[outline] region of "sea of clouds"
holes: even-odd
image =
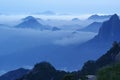
[[[79,45],[89,40],[95,36],[97,34],[95,33],[89,32],[85,32],[77,31],[74,29],[70,27],[66,27],[69,29],[63,29],[59,31],[44,30],[42,31],[34,29],[21,29],[15,28],[12,26],[19,24],[21,21],[25,16],[7,16],[3,15],[1,16],[0,17],[0,24],[2,24],[11,25],[8,27],[0,27],[0,61],[2,66],[0,68],[0,74],[4,73],[6,71],[17,68],[21,66],[22,67],[23,65],[23,67],[27,65],[28,66],[32,66],[28,64],[35,64],[38,60],[38,62],[43,60],[47,60],[48,61],[53,62],[53,65],[60,66],[59,70],[60,69],[66,69],[67,71],[67,67],[71,64],[68,65],[65,63],[68,63],[66,60],[65,55],[66,57],[69,53],[64,52],[64,51],[64,49],[60,49],[66,47],[70,47],[74,45]],[[59,62],[64,64],[62,65],[58,65],[58,61]],[[55,51],[57,53],[50,53],[53,52],[54,52],[55,49],[58,49]],[[72,58],[72,55],[71,57],[67,57],[69,58],[68,60]],[[38,46],[40,46],[40,50],[39,48]],[[53,46],[53,48],[51,47],[49,46]],[[61,48],[56,48],[58,47],[60,47]],[[63,59],[60,61],[58,60]],[[47,22],[46,22],[44,23],[49,23]],[[59,28],[61,27],[59,26],[58,26]],[[28,52],[30,53],[25,53]],[[33,54],[36,53],[38,54]],[[55,56],[58,55],[57,57]],[[61,21],[60,19],[59,21]],[[62,21],[64,21],[63,19]],[[42,50],[43,48],[43,52]],[[58,52],[60,52],[61,51],[61,53]],[[82,62],[84,62],[83,60]],[[68,23],[68,20],[67,21]],[[55,46],[57,47],[54,47]]]

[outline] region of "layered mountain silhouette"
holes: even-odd
[[[101,22],[94,22],[90,24],[84,28],[77,30],[78,31],[93,32],[98,33],[100,28],[102,24]]]
[[[81,70],[70,72],[68,72],[57,70],[53,67],[50,63],[46,62],[37,63],[32,70],[29,71],[29,73],[25,74],[20,78],[16,80],[59,80],[63,79],[64,76],[69,74],[73,75],[75,79],[80,79],[80,78],[85,76],[88,75],[96,75],[96,74],[99,70],[100,69],[104,67],[109,66],[113,64],[116,64],[117,63],[116,58],[118,54],[119,56],[120,50],[120,43],[114,42],[113,47],[110,49],[103,55],[95,61],[96,60],[90,60],[85,63]],[[7,79],[5,80],[9,80],[11,79]],[[9,75],[10,77],[10,74]]]
[[[22,68],[8,72],[1,76],[0,75],[0,80],[15,80],[22,77],[24,75],[28,73],[30,71],[27,69]]]
[[[88,59],[93,59],[85,63],[85,64],[82,69],[82,70],[77,72],[73,72],[76,76],[92,74],[95,74],[96,72],[96,71],[105,66],[113,64],[117,61],[119,61],[120,45],[115,43],[111,49],[110,48],[114,41],[120,41],[120,35],[119,37],[120,31],[120,20],[117,14],[115,14],[111,16],[111,18],[107,21],[103,22],[103,23],[99,31],[99,32],[94,38],[83,44],[78,46],[78,51],[76,49],[74,50],[71,48],[67,50],[65,48],[66,52],[64,52],[65,53],[63,61],[65,61],[67,57],[70,57],[71,60],[76,58],[76,59],[80,59],[77,57],[80,57],[79,54],[77,53],[76,55],[76,52],[80,51],[78,52],[82,54],[83,57],[84,55],[83,60],[85,60],[84,58]],[[18,80],[61,80],[66,73],[67,75],[67,72],[56,70],[50,63],[46,62],[42,62],[35,65],[33,69],[27,74],[26,74]],[[70,52],[74,54],[75,55],[70,56],[70,54],[65,54],[66,53],[67,53]],[[34,48],[33,52],[35,53],[35,49],[37,48]],[[108,51],[107,53],[103,55],[106,51]],[[33,58],[35,54],[30,57]],[[47,49],[43,47],[42,49]],[[60,56],[58,53],[57,56]],[[56,54],[55,57],[53,58],[56,58]],[[94,59],[96,59],[98,60],[93,60]],[[73,52],[70,51],[73,50]],[[17,71],[16,75],[18,73]],[[30,55],[29,52],[28,54]],[[77,61],[80,62],[79,60]],[[10,75],[13,73],[9,74]],[[6,79],[1,79],[4,80]],[[55,46],[54,48],[56,48]],[[62,58],[59,59],[62,59],[63,57]],[[10,80],[9,78],[8,80]],[[111,50],[108,50],[109,49]]]
[[[33,59],[36,58],[40,61],[42,60],[46,60],[52,62],[52,63],[57,65],[57,67],[64,67],[65,64],[65,67],[69,68],[69,70],[79,69],[82,64],[88,60],[92,60],[95,59],[95,60],[97,59],[104,54],[107,50],[111,48],[111,44],[112,45],[114,41],[118,41],[118,39],[116,39],[113,37],[110,38],[112,39],[106,39],[105,35],[107,35],[111,35],[107,33],[108,29],[105,29],[106,33],[104,33],[104,35],[102,35],[102,31],[97,34],[99,35],[97,35],[92,39],[88,41],[83,44],[78,44],[77,49],[75,44],[75,47],[74,45],[70,46],[63,46],[65,47],[56,45],[39,46],[28,48],[22,51],[18,51],[17,53],[18,53],[17,55],[13,54],[4,57],[7,57],[5,58],[2,57],[0,58],[1,64],[3,60],[11,62],[9,63],[3,63],[4,65],[7,64],[5,65],[10,64],[9,65],[16,61],[13,61],[17,59],[17,62],[16,64],[20,62],[21,61],[18,61],[22,59],[23,63],[22,61],[21,65],[27,64],[29,62],[32,64],[33,63],[37,61],[37,60]],[[111,28],[111,24],[116,23],[116,21],[109,22],[111,19],[110,20],[103,22],[102,26],[100,27],[103,28],[105,22],[106,23],[107,23],[109,27],[110,28]],[[79,61],[80,60],[81,60],[81,64],[78,65]],[[28,59],[28,61],[23,61],[26,60],[26,55]],[[119,35],[116,35],[116,37],[120,38]],[[120,31],[116,30],[119,34]],[[116,26],[112,27],[116,29]],[[72,63],[67,63],[70,61]],[[63,63],[61,64],[59,66],[59,63]],[[21,55],[23,55],[24,54],[23,58]],[[46,57],[47,54],[49,57]],[[111,16],[114,17],[114,16],[115,15]],[[100,35],[102,36],[100,38]],[[118,22],[117,24],[119,25]],[[35,53],[34,55],[32,54]],[[70,68],[68,67],[71,66]],[[109,25],[110,23],[110,27]],[[48,55],[49,53],[50,55]],[[69,58],[68,56],[69,54]],[[5,67],[7,66],[3,66]],[[72,64],[74,65],[71,65]]]
[[[19,28],[28,28],[42,30],[46,30],[50,28],[51,27],[43,25],[37,21],[37,19],[32,16],[29,16],[25,18],[24,17],[23,21],[19,24],[14,27]]]
[[[107,66],[114,64],[116,64],[117,63],[116,58],[119,55],[120,51],[120,43],[114,42],[113,47],[106,52],[106,53],[96,60],[90,60],[85,63],[81,70],[70,72],[68,72],[57,70],[53,67],[50,63],[46,62],[37,63],[32,70],[28,71],[30,70],[19,69],[14,71],[9,72],[6,74],[4,74],[1,78],[0,76],[0,80],[16,80],[14,79],[19,80],[62,80],[64,76],[68,75],[69,74],[73,76],[75,76],[73,77],[77,80],[87,75],[96,75],[96,74],[99,70],[100,69]]]
[[[96,59],[102,55],[104,52],[105,54],[105,51],[109,49],[114,41],[118,41],[119,43],[120,39],[120,35],[119,37],[120,31],[120,20],[117,14],[113,14],[115,15],[112,15],[110,19],[107,21],[103,22],[103,23],[100,29],[98,34],[92,39],[84,43],[78,47],[80,51],[80,53],[83,53],[83,55],[91,55],[90,57],[88,56],[87,57],[92,59]]]

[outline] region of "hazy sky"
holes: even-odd
[[[46,11],[48,10],[53,11],[59,13],[68,13],[83,14],[103,13],[104,14],[120,13],[120,0],[1,0],[0,3],[0,12],[3,13],[36,13]]]

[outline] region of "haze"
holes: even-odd
[[[54,12],[64,14],[64,13],[79,14],[93,14],[97,13],[104,14],[113,14],[111,13],[115,12],[119,14],[120,8],[119,6],[120,0],[3,0],[1,1],[0,2],[0,13],[18,14],[23,13],[37,13],[49,10]]]

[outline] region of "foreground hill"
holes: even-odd
[[[97,74],[95,73],[98,72],[98,70],[106,66],[108,66],[114,64],[118,62],[116,59],[117,55],[118,56],[120,52],[120,44],[115,42],[113,45],[113,47],[102,56],[95,61],[91,60],[85,63],[81,71],[82,74],[87,75],[89,74],[93,75]]]
[[[113,45],[113,47],[103,55],[95,61],[91,60],[85,63],[82,69],[78,71],[70,72],[68,72],[57,70],[53,67],[50,63],[46,62],[37,63],[31,71],[30,69],[29,74],[27,71],[27,73],[21,72],[21,73],[23,73],[24,74],[20,74],[19,73],[20,73],[19,70],[15,70],[15,71],[8,72],[8,73],[3,75],[4,77],[5,78],[1,77],[0,78],[2,80],[14,80],[15,78],[18,80],[63,80],[61,79],[66,80],[66,79],[68,80],[68,79],[72,80],[70,79],[75,80],[81,79],[84,80],[89,78],[85,76],[90,75],[96,75],[97,72],[101,69],[107,66],[109,66],[117,63],[118,61],[116,60],[116,56],[118,56],[120,52],[120,43],[115,42]],[[101,72],[99,73],[101,77]],[[93,79],[93,78],[95,79],[94,77],[90,78]],[[15,76],[18,75],[19,74],[20,75],[19,76]],[[21,68],[20,70],[20,71],[21,71]],[[19,79],[17,79],[18,77]]]
[[[29,72],[30,73],[25,75],[21,78],[16,80],[61,80],[66,73],[67,72],[56,70],[50,63],[46,62],[41,62],[43,63],[39,63],[35,65],[33,69]]]
[[[97,80],[120,80],[120,64],[114,64],[116,65],[108,66],[100,70],[97,75]]]

